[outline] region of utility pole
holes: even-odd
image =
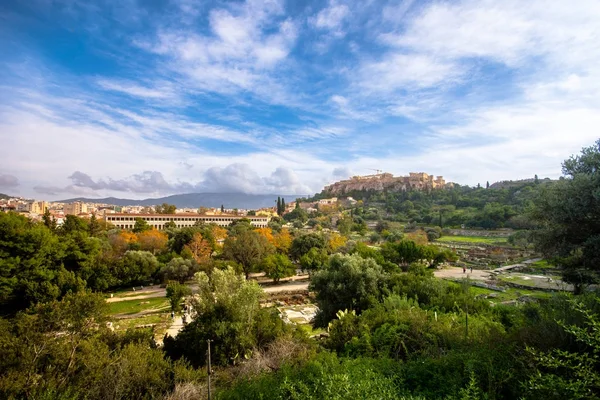
[[[211,400],[211,375],[212,371],[211,366],[211,351],[210,346],[211,340],[209,339],[207,340],[208,348],[207,354],[208,358],[207,369],[208,389],[208,400]]]

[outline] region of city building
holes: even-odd
[[[45,212],[48,208],[48,203],[45,201],[34,201],[32,202],[27,204],[27,211],[33,214],[44,214]]]
[[[86,203],[81,202],[74,202],[72,203],[64,204],[63,209],[65,215],[75,215],[84,214],[88,212],[88,208]]]
[[[267,227],[270,217],[264,216],[244,216],[222,215],[215,216],[195,214],[122,214],[108,214],[104,217],[106,221],[122,229],[132,229],[135,225],[136,219],[140,218],[144,220],[152,227],[160,230],[164,229],[165,224],[172,221],[178,229],[179,228],[194,226],[199,221],[209,224],[215,224],[221,226],[227,226],[240,219],[247,218],[254,227]]]

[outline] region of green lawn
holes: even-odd
[[[442,242],[470,243],[478,244],[476,243],[489,244],[507,244],[507,237],[488,237],[466,236],[443,236],[435,241]]]
[[[138,313],[145,310],[156,309],[163,309],[169,307],[169,304],[167,299],[163,297],[157,298],[151,298],[145,299],[131,300],[116,302],[109,303],[109,315],[120,314],[133,314]]]
[[[491,294],[495,294],[496,297],[492,298],[487,298],[494,303],[498,303],[506,301],[515,300],[522,296],[528,295],[537,298],[548,298],[552,296],[552,293],[536,290],[520,289],[507,287],[505,292],[501,292],[479,287],[471,286],[470,289],[470,293],[474,295],[479,295],[483,294],[487,295]],[[457,283],[453,284],[461,285]]]

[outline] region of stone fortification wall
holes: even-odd
[[[332,195],[342,195],[354,191],[381,191],[386,190],[395,191],[418,190],[430,190],[445,187],[446,183],[440,175],[435,179],[431,176],[425,173],[412,173],[408,176],[403,176],[395,177],[389,173],[382,174],[362,176],[355,176],[350,179],[340,181],[325,187],[324,190]]]

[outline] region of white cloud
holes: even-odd
[[[167,86],[160,88],[150,88],[138,85],[136,83],[125,81],[113,81],[106,79],[100,79],[97,83],[102,88],[106,90],[120,92],[131,96],[152,99],[160,99],[174,97],[174,94],[171,88]]]
[[[201,34],[189,28],[162,28],[155,39],[150,41],[137,39],[134,43],[146,50],[164,57],[167,66],[170,70],[187,78],[190,85],[199,89],[218,93],[233,94],[243,91],[250,91],[262,98],[279,100],[283,90],[274,72],[287,58],[297,39],[298,31],[294,20],[283,18],[283,4],[279,1],[269,1],[265,2],[249,0],[240,4],[231,4],[226,8],[212,9],[209,15],[210,34]]]
[[[342,28],[344,22],[350,14],[350,10],[348,6],[344,4],[340,4],[335,0],[330,0],[327,7],[323,8],[317,15],[309,19],[309,23],[316,28],[330,31],[337,37],[343,37],[345,33]]]
[[[457,65],[449,61],[437,59],[428,55],[418,54],[402,54],[398,53],[388,55],[378,61],[365,62],[359,72],[359,85],[371,91],[382,92],[389,92],[401,89],[420,89],[440,85],[449,85],[459,79],[463,72]]]

